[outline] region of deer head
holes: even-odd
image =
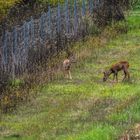
[[[110,71],[112,70],[108,70],[108,71],[103,72],[104,76],[103,78],[103,82],[107,81],[107,80],[112,72]]]
[[[76,58],[75,54],[71,53],[73,52],[67,51],[67,59],[69,59],[71,63],[76,63]]]

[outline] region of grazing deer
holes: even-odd
[[[67,58],[63,61],[63,67],[64,77],[67,78],[72,79],[71,73],[70,68],[71,70],[71,64],[76,62],[74,56],[75,55],[72,55],[69,53]]]
[[[122,70],[123,71],[125,76],[124,77],[122,81],[124,81],[126,78],[127,76],[129,80],[130,79],[130,75],[128,71],[129,65],[130,64],[126,61],[121,61],[117,63],[113,65],[112,65],[110,69],[104,72],[103,82],[104,80],[104,82],[108,79],[111,74],[115,75],[114,76],[113,79],[114,81],[116,76],[116,81],[118,81],[118,72]]]

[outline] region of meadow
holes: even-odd
[[[131,11],[127,16],[126,25],[128,28],[128,33],[118,33],[117,29],[118,25],[112,25],[112,27],[107,27],[100,36],[88,37],[85,42],[78,42],[74,44],[73,50],[77,57],[77,61],[72,68],[72,73],[73,79],[71,80],[64,79],[61,70],[58,74],[56,80],[39,88],[38,92],[35,98],[31,97],[31,101],[26,104],[18,106],[20,107],[12,113],[6,114],[1,114],[0,121],[0,140],[76,140],[116,140],[128,130],[132,129],[136,124],[140,122],[140,75],[140,10]],[[119,83],[110,82],[110,80],[104,83],[102,82],[103,75],[103,71],[116,62],[121,60],[127,60],[130,64],[130,72],[131,80],[128,82],[120,82],[123,77],[123,72],[119,73]]]

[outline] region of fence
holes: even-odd
[[[26,22],[20,27],[16,26],[13,30],[12,32],[5,31],[5,32],[0,39],[0,61],[1,71],[3,72],[7,72],[14,77],[18,74],[24,73],[25,72],[33,65],[35,65],[33,63],[38,61],[35,57],[35,53],[41,55],[39,56],[40,62],[42,57],[47,58],[49,58],[46,56],[51,54],[46,53],[51,51],[49,46],[48,44],[54,43],[57,47],[56,49],[63,49],[64,45],[68,40],[75,39],[82,37],[87,34],[86,33],[87,26],[86,21],[86,17],[88,14],[91,18],[94,13],[94,10],[98,7],[99,7],[101,1],[97,0],[83,0],[75,1],[77,0],[72,1],[64,0],[66,1],[62,4],[58,3],[59,4],[55,7],[48,6],[48,8],[47,12],[43,13],[39,19],[34,19],[31,17],[30,21]],[[44,50],[43,48],[47,49],[47,52],[46,50],[43,56],[42,56],[40,52]],[[31,54],[34,56],[32,61],[33,62],[28,63],[31,58]],[[54,45],[52,49],[55,49]],[[35,59],[36,59],[34,62],[33,61]]]

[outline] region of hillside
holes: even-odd
[[[127,19],[129,30],[126,34],[117,35],[117,33],[113,32],[115,37],[106,43],[105,46],[99,48],[95,42],[96,38],[89,37],[86,42],[80,42],[76,43],[74,48],[78,48],[80,46],[81,49],[76,52],[80,59],[73,66],[72,72],[73,80],[67,80],[60,76],[57,80],[49,84],[44,85],[42,89],[38,93],[37,98],[32,98],[31,102],[26,105],[20,106],[18,110],[11,114],[3,115],[1,116],[0,129],[0,139],[11,140],[21,139],[24,140],[91,140],[114,140],[119,138],[125,131],[130,129],[140,122],[140,76],[140,14],[140,10],[135,10],[137,11],[130,12]],[[123,75],[121,71],[119,74],[119,83],[109,82],[103,83],[102,80],[103,75],[102,72],[112,64],[121,60],[127,60],[130,64],[130,68],[131,82],[121,82],[122,77]]]

